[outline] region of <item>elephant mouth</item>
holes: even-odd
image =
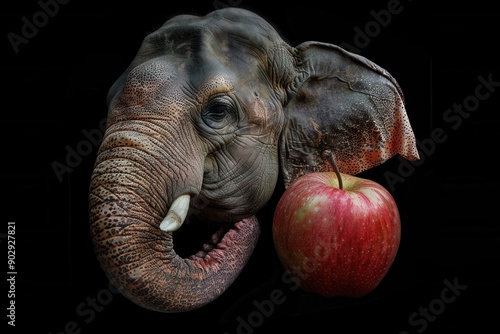
[[[212,257],[221,250],[228,248],[232,242],[239,235],[246,230],[246,225],[251,224],[244,220],[235,223],[229,224],[228,223],[222,224],[211,223],[207,224],[199,221],[194,221],[186,224],[185,228],[176,231],[173,236],[175,245],[175,251],[181,258],[188,258],[192,260],[205,259],[208,257]]]
[[[160,224],[160,229],[166,232],[172,232],[175,246],[175,251],[181,258],[188,258],[192,260],[207,258],[220,250],[226,249],[239,235],[244,238],[249,224],[252,224],[257,220],[253,219],[246,219],[229,222],[216,222],[200,215],[189,214],[190,195],[184,195],[177,198],[170,207],[166,216]]]

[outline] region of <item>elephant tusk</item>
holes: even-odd
[[[182,195],[178,197],[174,200],[167,213],[165,218],[163,220],[160,225],[160,229],[167,232],[172,232],[180,228],[184,221],[187,215],[189,207],[190,199],[190,195]]]

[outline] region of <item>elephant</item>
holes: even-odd
[[[340,172],[354,175],[383,163],[397,154],[408,160],[418,160],[416,141],[406,110],[402,91],[396,80],[384,69],[365,58],[329,43],[310,41],[290,46],[269,21],[249,9],[225,8],[207,13],[203,16],[180,14],[170,18],[156,30],[146,36],[130,64],[110,88],[107,97],[107,123],[89,181],[88,208],[90,235],[98,262],[112,284],[137,305],[158,312],[186,312],[205,306],[221,296],[241,273],[257,244],[261,230],[256,215],[273,195],[279,180],[287,187],[304,174],[320,171],[332,171],[332,165],[323,152],[331,152]],[[215,231],[194,255],[180,256],[174,249],[174,236],[181,227],[194,221],[212,226]]]

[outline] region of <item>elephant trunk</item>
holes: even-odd
[[[120,131],[107,136],[103,142],[92,175],[89,198],[89,215],[91,236],[99,262],[113,284],[129,299],[146,308],[162,312],[178,312],[191,310],[203,306],[221,295],[236,278],[252,253],[260,231],[259,224],[254,216],[237,222],[225,233],[215,233],[199,252],[187,258],[181,258],[174,250],[172,231],[180,225],[185,217],[193,189],[202,186],[176,181],[179,175],[166,175],[167,170],[172,170],[165,161],[165,155],[148,153],[143,145],[152,140],[137,132]],[[202,175],[196,183],[201,183]],[[196,166],[189,169],[197,170]],[[165,228],[159,225],[171,226]]]

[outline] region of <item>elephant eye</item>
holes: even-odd
[[[236,109],[233,101],[229,97],[225,96],[220,96],[212,98],[207,104],[206,107],[202,112],[201,115],[204,122],[209,126],[213,128],[219,129],[224,127],[232,123],[236,118]]]

